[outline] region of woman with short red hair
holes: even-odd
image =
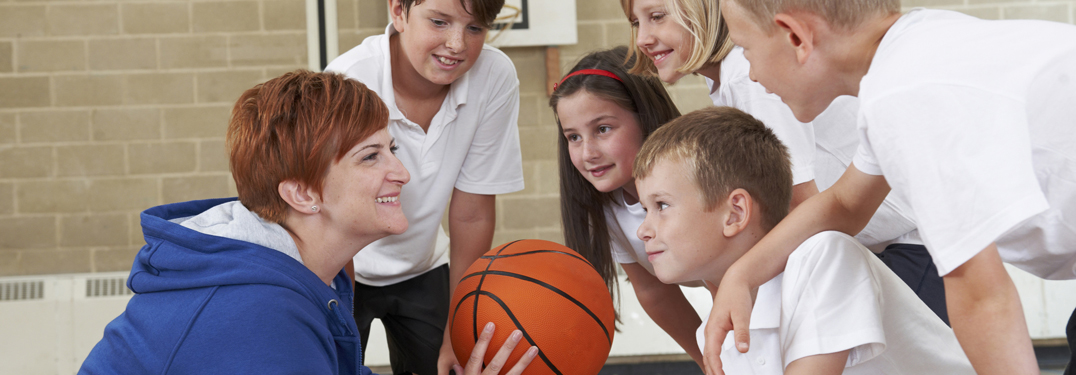
[[[377,95],[358,82],[336,74],[295,71],[248,89],[235,104],[227,135],[231,167],[239,197],[168,204],[143,211],[141,219],[147,245],[138,252],[127,285],[136,293],[123,313],[106,327],[103,338],[85,360],[79,373],[142,373],[259,373],[370,374],[362,364],[360,340],[352,315],[352,284],[345,266],[365,245],[388,235],[401,233],[409,226],[398,201],[400,189],[411,177],[394,154],[395,144],[387,129],[388,111]],[[487,370],[495,374],[519,339],[507,343]],[[537,352],[532,348],[510,373],[519,374]],[[482,363],[468,365],[466,374],[479,374]],[[481,339],[488,343],[493,331],[488,328]],[[476,351],[481,359],[486,345],[478,345]]]

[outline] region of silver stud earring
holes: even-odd
[[[318,212],[320,208],[316,205],[314,205],[310,208],[312,212],[316,213]]]

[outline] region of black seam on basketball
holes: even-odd
[[[531,277],[515,273],[495,270],[486,270],[481,273],[484,281],[485,275],[489,274],[514,278],[534,283],[558,294],[575,304],[590,316],[603,330],[608,341],[611,344],[612,339],[607,328],[598,316],[594,313],[585,305],[568,294],[552,285]]]
[[[477,315],[479,299],[476,295],[474,303],[474,308],[472,314],[472,332],[475,342],[478,338],[477,323]],[[521,240],[517,240],[503,245],[497,252],[498,256],[504,249]],[[485,278],[484,274],[479,281],[475,291],[479,291],[480,292]],[[486,268],[487,272],[490,266],[492,266],[493,260],[490,260],[487,264]],[[460,282],[461,281],[466,278],[461,278]]]
[[[529,335],[525,329],[514,315],[509,307],[493,293],[485,291],[476,291],[468,293],[468,295],[475,294],[485,295],[498,304],[512,321],[516,329],[520,330],[524,339],[532,346],[537,346],[537,344]],[[543,351],[539,348],[538,355],[547,366],[557,375],[563,375],[559,370],[545,355]]]
[[[503,255],[496,255],[492,256],[486,255],[481,256],[480,259],[491,259],[506,258],[526,255],[540,253],[557,253],[571,256],[579,260],[589,263],[586,259],[576,253],[556,250],[550,250],[535,250],[519,253]]]

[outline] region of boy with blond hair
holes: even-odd
[[[376,91],[389,109],[389,131],[399,147],[397,156],[411,174],[411,180],[397,197],[410,224],[407,232],[374,242],[354,258],[356,304],[355,317],[364,341],[375,317],[385,325],[393,374],[446,375],[457,362],[445,329],[450,297],[464,270],[491,247],[495,224],[495,196],[522,190],[524,185],[517,121],[519,109],[519,82],[512,62],[503,52],[484,44],[487,33],[505,0],[388,0],[391,22],[383,35],[372,36],[331,62],[326,70],[340,72]],[[447,206],[449,237],[440,227]]]
[[[757,288],[750,334],[756,343],[747,354],[731,350],[731,336],[720,350],[726,372],[741,374],[973,374],[972,369],[950,329],[895,275],[876,256],[851,237],[839,232],[822,232],[805,241],[786,262],[781,274]],[[712,107],[681,116],[654,132],[638,152],[633,171],[641,203],[647,214],[637,234],[643,240],[657,277],[665,284],[704,279],[712,292],[719,286],[724,272],[788,213],[792,192],[792,175],[788,151],[771,130],[745,112],[729,107]]]
[[[1023,374],[1039,372],[1017,292],[1002,263],[1008,263],[1045,279],[1076,279],[1076,228],[1070,223],[1076,212],[1076,31],[1076,26],[1042,21],[985,21],[951,11],[916,9],[902,16],[898,0],[725,0],[720,3],[734,42],[743,47],[752,67],[752,77],[783,98],[800,120],[809,122],[841,94],[860,97],[857,125],[861,142],[851,167],[834,186],[804,203],[725,273],[707,331],[707,342],[719,342],[734,327],[738,350],[748,349],[749,291],[780,272],[773,259],[784,259],[803,241],[819,231],[836,230],[852,234],[860,230],[889,191],[908,199],[922,237],[944,279],[950,324],[979,374]],[[705,355],[710,373],[719,373],[717,351]],[[1069,347],[1074,346],[1075,313],[1068,326]],[[1065,374],[1073,374],[1072,362]]]

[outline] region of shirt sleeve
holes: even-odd
[[[610,239],[610,248],[613,260],[620,264],[633,263],[638,263],[633,254],[633,250],[628,239],[620,226],[613,207],[605,206],[604,211],[607,226]]]
[[[879,166],[893,190],[907,199],[923,240],[932,254],[939,273],[945,275],[961,265],[1004,234],[1033,216],[1047,209],[1048,205],[1035,173],[1024,103],[1019,98],[958,85],[936,84],[892,92],[867,104],[864,120],[868,125],[864,133]]]
[[[751,115],[770,128],[788,149],[792,163],[793,184],[797,185],[814,180],[814,156],[816,151],[813,124],[799,122],[791,110],[777,95],[766,92],[762,85],[755,82],[747,81],[731,83],[736,85],[733,93],[736,107]]]
[[[472,87],[471,90],[488,90],[488,95],[483,97],[483,103],[475,103],[481,106],[482,115],[467,155],[455,184],[456,189],[475,194],[503,194],[523,190],[524,184],[518,124],[519,100],[519,82],[514,68],[508,58],[501,53],[492,51],[484,51],[483,54],[491,54],[491,72],[471,72],[475,73],[489,74],[489,87]]]
[[[867,257],[875,256],[846,235],[834,232],[823,232],[804,242],[788,259],[782,284],[780,337],[785,366],[798,359],[813,355],[833,353],[851,349],[847,366],[852,366],[875,357],[883,351],[886,344],[882,318],[880,284],[873,276]]]

